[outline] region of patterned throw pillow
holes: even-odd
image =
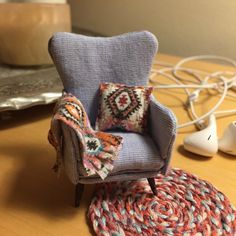
[[[114,129],[118,129],[140,133],[144,133],[146,129],[147,118],[147,114],[149,105],[150,95],[152,91],[153,87],[135,86],[129,86],[120,84],[110,83],[102,83],[100,86],[100,96],[98,116],[96,122],[96,129],[101,131]]]

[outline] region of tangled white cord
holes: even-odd
[[[154,84],[154,89],[184,89],[187,96],[186,106],[189,108],[190,114],[193,118],[193,120],[183,124],[178,125],[178,128],[182,128],[191,125],[195,124],[201,130],[205,125],[204,119],[207,119],[211,114],[218,115],[224,115],[226,114],[231,115],[236,113],[236,110],[233,109],[229,110],[217,110],[224,100],[226,96],[236,98],[235,92],[236,90],[236,61],[225,57],[220,56],[208,55],[203,55],[199,56],[195,56],[182,59],[177,64],[173,65],[165,62],[155,61],[154,63],[160,66],[164,66],[164,68],[158,69],[152,69],[149,81]],[[200,116],[197,115],[194,108],[194,102],[196,101],[203,89],[212,89],[218,92],[221,96],[220,98],[213,108],[212,108],[206,113]],[[191,68],[187,68],[182,65],[190,61],[194,61],[196,60],[219,60],[227,63],[234,67],[235,67],[235,72],[229,71],[216,71],[211,73],[204,71]],[[176,84],[159,84],[156,79],[160,75],[172,80]],[[187,78],[183,76],[183,72],[189,76]],[[190,75],[195,81],[189,79]],[[189,88],[190,89],[195,89],[194,91],[190,92]],[[210,82],[208,81],[214,79],[214,82]],[[181,76],[178,72],[182,72]]]

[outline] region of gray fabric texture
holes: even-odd
[[[85,177],[79,174],[79,169],[77,160],[79,156],[79,147],[78,143],[77,138],[73,130],[65,125],[61,123],[63,135],[63,165],[68,176],[71,182],[75,184],[79,182],[86,182],[85,178],[90,182],[101,180],[103,182],[108,182],[113,180],[115,175],[120,175],[119,180],[126,180],[126,175],[122,176],[122,174],[129,174],[132,180],[132,173],[136,176],[143,176],[143,173],[157,172],[159,170],[164,166],[164,160],[162,159],[158,150],[152,139],[147,135],[142,135],[134,133],[128,133],[114,132],[111,134],[122,136],[123,138],[123,145],[121,151],[120,149],[119,157],[114,163],[114,168],[109,175],[104,181],[98,176]]]
[[[157,148],[155,144],[149,135],[143,135],[135,133],[128,133],[114,132],[111,134],[117,135],[123,137],[123,145],[121,151],[120,149],[119,157],[114,163],[114,168],[111,173],[114,173],[125,170],[126,171],[134,171],[136,170],[140,172],[144,171],[160,169],[164,163]]]
[[[91,125],[94,126],[97,115],[98,107],[98,90],[101,82],[107,82],[122,83],[130,85],[147,85],[148,77],[152,64],[153,58],[157,51],[157,41],[154,35],[146,31],[144,32],[138,32],[130,33],[118,36],[104,38],[102,37],[91,37],[69,33],[58,33],[54,34],[49,43],[49,51],[62,80],[65,90],[71,93],[80,99],[89,117]]]
[[[92,125],[94,125],[98,109],[98,90],[101,82],[123,83],[129,85],[146,85],[154,56],[156,54],[158,44],[155,36],[148,32],[136,32],[107,38],[97,37],[90,37],[68,33],[56,33],[51,39],[49,43],[49,51],[59,73],[66,91],[76,96],[83,104],[88,115]],[[74,184],[79,183],[93,183],[153,177],[160,171],[165,172],[168,166],[176,133],[176,121],[172,112],[158,102],[152,97],[149,112],[149,136],[132,133],[114,133],[124,137],[124,144],[119,156],[118,160],[115,161],[113,170],[105,180],[101,180],[98,176],[88,177],[80,176],[77,163],[77,158],[79,154],[79,147],[75,141],[73,132],[67,127],[63,127],[62,131],[64,136],[63,145],[63,157],[65,170],[70,179]]]
[[[62,151],[63,149],[63,156],[62,154],[63,160],[63,166],[65,169],[65,171],[69,179],[73,184],[77,184],[79,181],[79,168],[77,159],[80,155],[79,154],[79,145],[78,140],[75,133],[71,128],[67,127],[65,123],[60,122],[62,130],[63,142],[63,146]]]
[[[151,95],[150,105],[149,116],[148,115],[149,121],[148,120],[149,130],[149,134],[150,132],[152,138],[160,151],[160,154],[163,159],[165,159],[165,167],[163,172],[165,173],[168,167],[170,161],[172,149],[176,137],[176,133],[177,121],[175,116],[172,111],[161,104],[157,101],[153,95]]]

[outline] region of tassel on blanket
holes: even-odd
[[[52,126],[48,133],[48,140],[51,145],[56,149],[56,162],[52,168],[53,171],[56,172],[58,177],[59,177],[61,173],[62,162],[62,158],[61,149],[62,151],[61,145],[61,141],[62,141],[60,136],[59,136],[56,138],[52,130]]]
[[[60,100],[56,106],[56,109],[52,119],[51,128],[49,132],[48,138],[50,143],[54,146],[57,151],[57,160],[56,165],[59,169],[62,164],[61,145],[62,133],[60,129],[59,121],[65,123],[69,128],[73,129],[76,134],[80,148],[80,156],[76,158],[78,158],[82,164],[83,170],[81,174],[89,176],[97,174],[104,180],[113,168],[113,162],[118,158],[118,154],[121,147],[122,141],[122,137],[110,134],[104,132],[94,131],[91,126],[88,117],[82,104],[77,98],[69,94],[65,94]]]

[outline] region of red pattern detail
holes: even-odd
[[[128,118],[142,107],[141,102],[139,97],[136,93],[134,87],[133,89],[128,87],[121,86],[117,86],[116,90],[112,92],[107,96],[106,97],[106,104],[114,116],[115,118],[124,119],[130,119]],[[131,102],[130,103],[124,111],[120,111],[120,110],[117,105],[116,100],[123,92],[129,93],[128,94],[129,98]]]
[[[106,178],[109,173],[113,168],[113,163],[118,157],[119,151],[121,147],[122,143],[122,137],[103,132],[94,131],[90,124],[90,122],[85,110],[81,102],[77,98],[70,94],[67,94],[62,97],[56,106],[55,112],[53,116],[51,127],[49,131],[48,138],[49,141],[54,147],[57,151],[57,153],[61,153],[61,147],[60,143],[62,136],[58,137],[58,133],[62,133],[56,125],[58,120],[65,124],[76,132],[77,141],[81,151],[80,155],[76,157],[79,162],[80,168],[83,169],[83,173],[78,173],[87,176],[98,174],[102,179]],[[62,156],[59,156],[56,165],[60,167],[62,163]]]
[[[120,106],[124,107],[125,104],[126,106],[128,99],[127,97],[124,93],[123,95],[119,97],[119,101],[118,102]]]
[[[133,132],[142,133],[146,132],[147,122],[147,116],[150,99],[150,95],[152,91],[152,87],[138,86],[130,86],[122,84],[108,83],[102,83],[100,86],[100,97],[98,114],[96,122],[96,129],[102,131],[112,129],[119,129]]]
[[[98,186],[93,199],[89,208],[88,216],[92,222],[95,233],[100,236],[116,235],[133,236],[151,236],[155,235],[158,236],[171,235],[180,236],[185,235],[194,236],[198,235],[231,236],[236,235],[236,211],[226,196],[209,183],[191,174],[179,169],[172,169],[166,176],[159,174],[155,177],[157,192],[157,196],[154,196],[148,184],[147,180],[115,182],[107,183]]]

